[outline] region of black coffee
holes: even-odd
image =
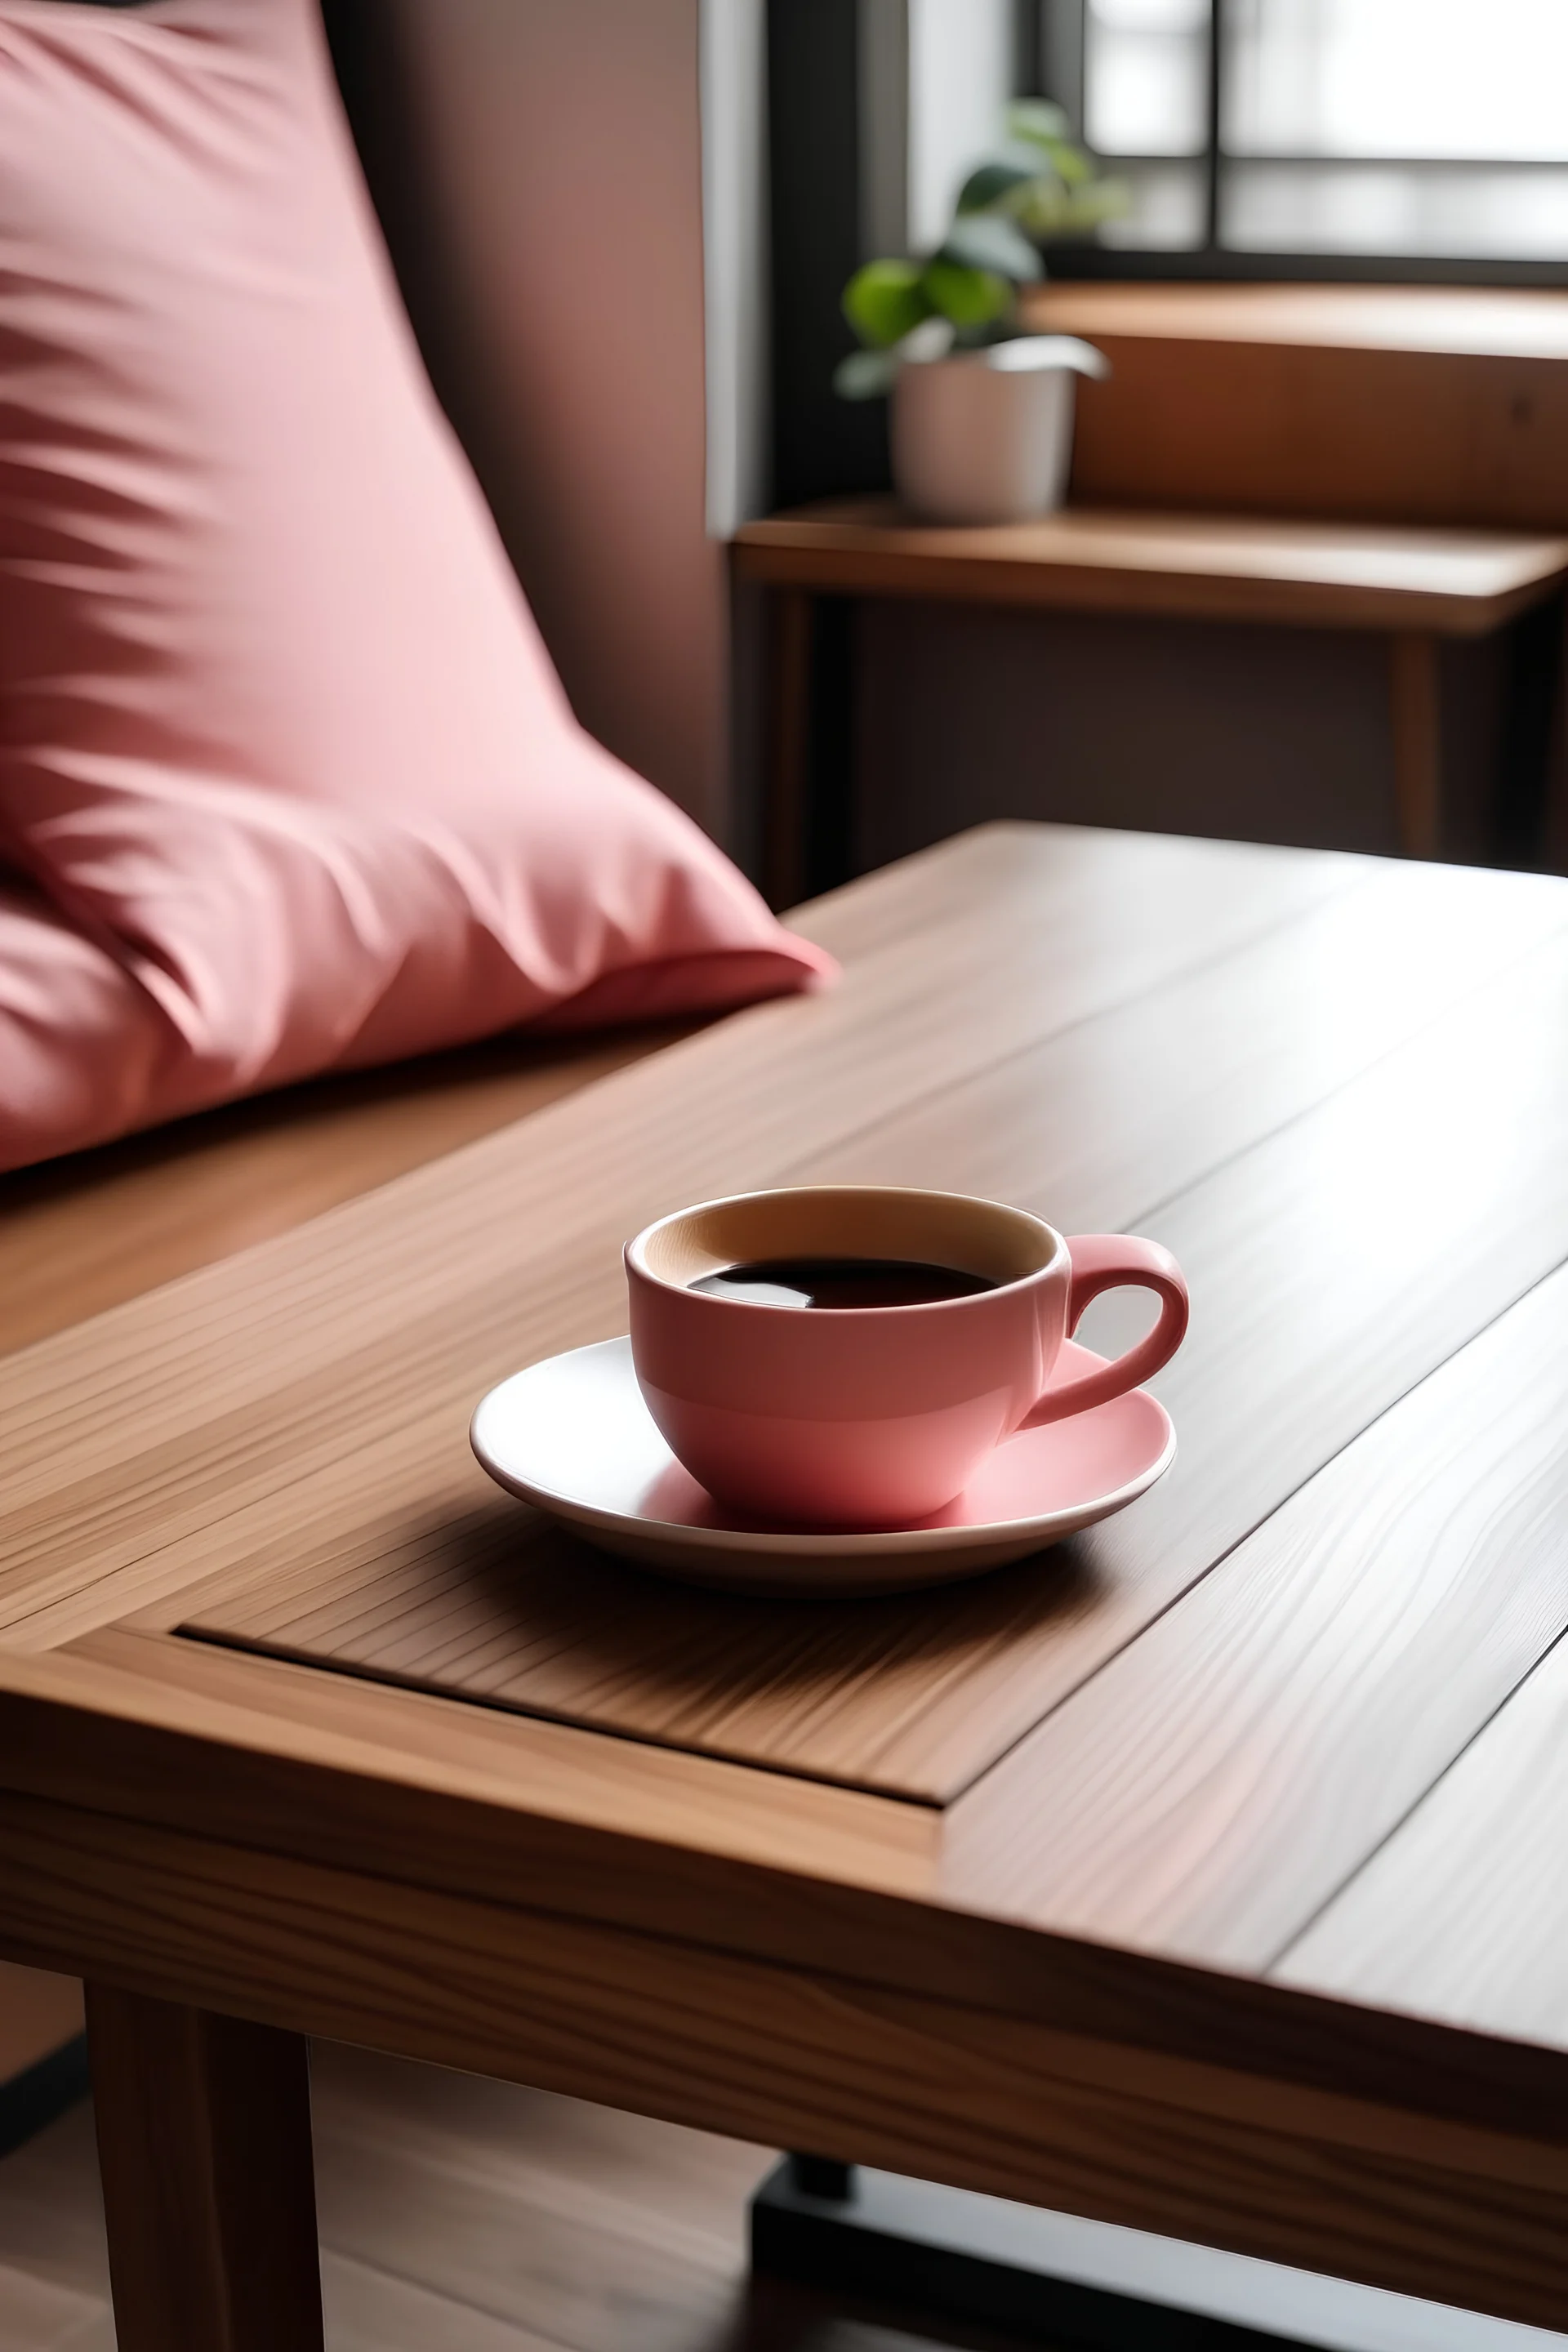
[[[945,1301],[980,1294],[998,1286],[991,1278],[929,1262],[873,1258],[797,1257],[744,1262],[699,1278],[690,1287],[709,1295],[738,1301],[799,1308],[835,1309],[901,1307]]]

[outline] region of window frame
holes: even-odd
[[[1498,158],[1427,158],[1406,156],[1233,155],[1219,137],[1225,97],[1224,0],[1209,0],[1205,144],[1192,155],[1107,156],[1107,167],[1190,164],[1203,174],[1205,236],[1202,244],[1184,248],[1114,246],[1094,240],[1052,245],[1046,258],[1053,278],[1225,282],[1405,283],[1552,289],[1568,287],[1568,262],[1524,258],[1243,250],[1221,244],[1218,232],[1223,177],[1228,165],[1260,163],[1311,167],[1335,163],[1461,174],[1508,170],[1568,169],[1564,164]],[[1088,0],[1017,0],[1017,88],[1020,95],[1043,94],[1061,104],[1077,131],[1084,122],[1085,16]]]

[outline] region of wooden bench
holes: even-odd
[[[0,1177],[0,1355],[280,1233],[560,1098],[700,1025],[691,1023],[630,1029],[584,1041],[507,1038],[387,1068],[322,1080],[232,1105],[97,1150]]]

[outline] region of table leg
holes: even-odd
[[[769,748],[766,767],[768,796],[764,832],[764,894],[776,910],[796,904],[805,892],[812,722],[812,660],[815,613],[812,593],[801,589],[782,589],[773,593],[769,700]]]
[[[1432,859],[1439,855],[1441,828],[1441,749],[1440,678],[1437,640],[1428,633],[1396,634],[1390,641],[1390,688],[1396,803],[1401,845],[1407,856]]]
[[[320,2352],[323,2340],[310,2137],[307,2045],[301,2036],[89,1984],[87,2021],[119,2352]]]

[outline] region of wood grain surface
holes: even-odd
[[[842,987],[721,1022],[329,1213],[0,1361],[0,1956],[88,1971],[127,1992],[495,2071],[683,2119],[1047,2201],[1563,2327],[1568,2037],[1552,1989],[1550,1861],[1564,1601],[1558,1528],[1568,1247],[1568,891],[1552,882],[1183,842],[1003,826],[945,846],[805,911],[802,925],[844,958]],[[476,1396],[521,1362],[621,1328],[620,1241],[651,1215],[706,1193],[814,1178],[936,1182],[1011,1197],[1071,1227],[1142,1226],[1176,1250],[1197,1303],[1190,1342],[1160,1381],[1182,1447],[1167,1481],[1090,1537],[963,1592],[837,1611],[700,1605],[542,1543],[468,1462],[463,1434]],[[178,1637],[181,1622],[311,1633],[383,1674],[431,1664],[436,1600],[448,1669],[535,1713],[514,1713]]]
[[[630,1780],[626,1748],[565,1724],[500,1716],[479,1707],[121,1627],[101,1630],[44,1657],[0,1654],[0,1702],[13,1742],[5,1759],[9,1786],[54,1791],[125,1816],[179,1822],[267,1844],[369,1860],[394,1874],[433,1871],[439,1884],[510,1892],[520,1870],[554,1887],[562,1904],[671,1932],[706,1884],[710,1931],[722,1925],[724,1892],[748,1865],[863,1891],[922,1897],[933,1890],[941,1837],[931,1810],[795,1777],[766,1775],[658,1747],[638,1752]],[[785,1934],[798,1885],[773,1893],[762,1879],[746,1889],[753,1920],[768,1935]],[[584,1872],[584,1853],[608,1840],[601,1879]]]
[[[668,1588],[614,1565],[499,1500],[435,1522],[381,1517],[325,1545],[289,1538],[244,1566],[244,1584],[185,1621],[213,1637],[614,1730],[933,1801],[949,1801],[1354,1433],[1516,1294],[1568,1251],[1568,1202],[1559,1202],[1557,1155],[1568,1147],[1568,1075],[1542,1086],[1532,1147],[1458,1159],[1434,1072],[1498,1031],[1520,1036],[1517,1061],[1493,1061],[1500,1091],[1568,1012],[1568,937],[1510,961],[1456,1024],[1440,1018],[1459,979],[1447,966],[1452,925],[1436,920],[1424,964],[1413,933],[1378,970],[1391,975],[1386,1027],[1380,1027],[1377,976],[1344,947],[1356,899],[1300,924],[1258,948],[1072,1033],[1079,1067],[1099,1088],[1095,1116],[1079,1114],[1070,1087],[1041,1085],[1034,1052],[1007,1065],[1020,1103],[1050,1104],[1057,1126],[1107,1144],[1135,1133],[1146,1155],[1114,1185],[1082,1187],[1107,1222],[1153,1223],[1222,1307],[1164,1378],[1184,1450],[1169,1486],[1088,1538],[942,1597],[786,1604]],[[940,1165],[931,1168],[901,1134],[899,1152],[853,1171],[992,1191],[1074,1224],[1079,1205],[1059,1202],[1051,1148],[994,1101],[973,1130],[991,1139],[1020,1133],[1026,1147],[984,1181],[960,1156],[965,1129],[942,1105]],[[1238,1117],[1221,1150],[1183,1090],[1182,1036],[1205,1038],[1204,1064],[1231,1115],[1269,1108],[1263,1140],[1248,1149]],[[1403,1204],[1421,1188],[1432,1216],[1472,1224],[1441,1285],[1427,1279],[1431,1227],[1412,1227]],[[1164,1150],[1168,1130],[1203,1139],[1218,1168],[1171,1201],[1149,1197],[1180,1153]],[[1258,1010],[1269,986],[1314,1023],[1318,1053],[1281,1051]],[[1374,1224],[1376,1271],[1325,1286],[1322,1272],[1359,1218]],[[1273,1088],[1224,1087],[1228,1047],[1245,1062],[1269,1057]],[[1401,1009],[1429,1025],[1379,1063]],[[1481,925],[1461,965],[1510,951]],[[1554,922],[1563,894],[1548,885],[1523,905]],[[1493,1220],[1516,1238],[1512,1253],[1490,1244]],[[803,1172],[837,1178],[830,1154]],[[1171,1003],[1208,984],[1205,1004]],[[1333,1092],[1336,1073],[1373,1065]]]
[[[289,2020],[319,2034],[610,2099],[705,2129],[763,2131],[769,2138],[1277,2259],[1332,2267],[1344,2276],[1548,2325],[1568,2312],[1568,2147],[1548,2139],[1449,2126],[1222,2069],[1149,2060],[949,2001],[937,2005],[857,1981],[788,1970],[426,1893],[146,1830],[106,1836],[100,1818],[16,1802],[0,1822],[0,1886],[21,1933],[69,1939],[100,1975],[134,1988],[148,1975],[151,1934],[159,1979],[232,2015]]]
[[[1063,281],[1045,283],[1025,294],[1029,317],[1054,331],[1094,337],[1116,333],[1155,341],[1253,345],[1273,342],[1298,350],[1386,351],[1568,361],[1568,301],[1562,289],[1269,283],[1227,285]]]
[[[979,1787],[954,1821],[954,1890],[1063,1933],[1081,1932],[1215,1966],[1263,1971],[1419,1801],[1568,1626],[1568,1459],[1561,1441],[1568,1407],[1568,1274],[1559,1272],[1372,1425]],[[1019,1801],[1023,1789],[1045,1784],[1056,1793],[1048,1811]],[[1430,1846],[1426,1858],[1434,1888],[1449,1879]]]
[[[588,1042],[510,1038],[399,1067],[326,1080],[231,1106],[101,1149],[0,1176],[0,1353],[17,1349],[200,1267],[261,1243],[642,1057],[693,1027],[666,1024]]]
[[[1567,527],[1568,304],[1561,289],[1054,285],[1026,292],[1026,315],[1040,329],[1088,336],[1112,362],[1110,378],[1079,387],[1072,494],[1082,500],[1370,518],[1438,525],[1467,523],[1553,529]]]
[[[1271,929],[1378,870],[1363,862],[1137,837],[1129,841],[998,826],[813,923],[827,946],[847,941],[852,959],[836,992],[754,1009],[299,1231],[0,1362],[0,1641],[40,1649],[191,1583],[202,1571],[249,1558],[280,1530],[275,1513],[317,1538],[403,1502],[443,1511],[489,1497],[462,1434],[478,1395],[521,1363],[623,1328],[622,1242],[652,1216],[696,1197],[795,1178],[810,1158],[960,1078]],[[862,907],[873,943],[854,954]]]
[[[323,2339],[311,2153],[307,2051],[300,2036],[92,1983],[87,1992],[88,2030],[118,2352],[320,2352]]]
[[[285,1664],[124,1633],[103,1633],[49,1660],[0,1661],[0,1676],[24,1675],[36,1697],[5,1707],[7,1780],[96,1815],[94,1851],[148,1822],[188,1830],[226,1850],[235,1845],[507,1906],[520,1897],[553,1915],[959,2002],[1106,2045],[1258,2074],[1442,2121],[1552,2138],[1568,2099],[1568,2054],[1473,2046],[1418,2021],[1349,2010],[1280,1987],[1048,1935],[970,1907],[944,1892],[953,1848],[937,1811],[647,1748],[628,1774],[625,1743],[372,1685],[337,1682],[328,1720],[318,1674]],[[11,1921],[12,1938],[25,1935],[26,1906]],[[10,1945],[35,1964],[49,1951]]]
[[[738,576],[788,590],[931,598],[1035,607],[1350,629],[1417,631],[1461,636],[1489,634],[1543,595],[1568,572],[1568,540],[1562,535],[1257,518],[1241,514],[1140,512],[1085,504],[1027,523],[941,527],[913,520],[889,497],[832,499],[743,525],[733,541]]]
[[[1563,1824],[1568,1816],[1568,1647],[1560,1641],[1389,1840],[1281,1956],[1273,1972],[1279,1981],[1311,1988],[1376,2008],[1385,2005],[1521,2043],[1568,2048],[1568,1879],[1563,1868]],[[1551,1529],[1562,1558],[1561,1509]]]

